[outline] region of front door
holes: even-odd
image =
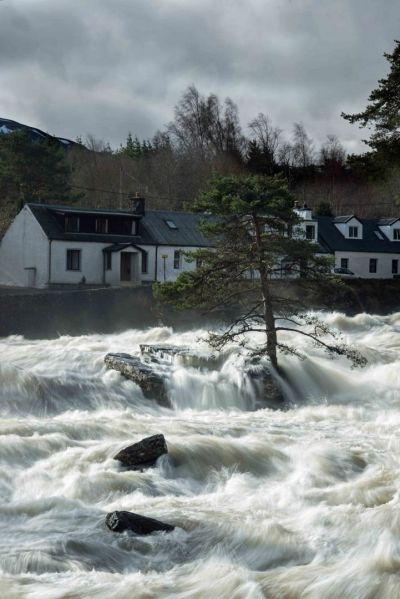
[[[131,261],[132,254],[128,252],[122,252],[120,256],[121,256],[121,270],[120,274],[121,278],[121,281],[130,281],[132,280],[132,276]]]

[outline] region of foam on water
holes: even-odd
[[[205,330],[176,333],[169,328],[127,331],[121,334],[65,337],[49,341],[28,341],[19,336],[0,340],[0,573],[0,597],[15,598],[197,598],[391,598],[400,596],[400,503],[399,498],[400,470],[400,313],[383,317],[363,313],[351,318],[338,313],[323,315],[330,325],[340,328],[347,342],[364,353],[370,362],[364,370],[352,370],[344,359],[333,360],[303,337],[289,338],[306,357],[303,361],[284,355],[281,363],[288,379],[288,411],[257,410],[252,381],[245,376],[243,349],[229,347],[216,368],[196,368],[177,359],[168,383],[173,410],[163,408],[145,397],[135,384],[104,368],[103,357],[108,352],[138,353],[140,343],[167,343],[190,347],[206,353]],[[112,458],[120,448],[159,431],[166,435],[169,451],[152,470],[125,471]],[[103,523],[106,512],[115,509],[135,511],[176,525],[174,532],[142,537],[108,532]]]

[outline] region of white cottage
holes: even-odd
[[[43,288],[54,285],[72,285],[83,284],[121,286],[175,280],[181,271],[195,269],[195,264],[185,259],[183,252],[205,247],[208,243],[199,230],[199,225],[204,216],[192,213],[164,211],[144,211],[144,200],[135,199],[131,211],[86,209],[40,204],[26,204],[5,233],[0,245],[0,285]]]

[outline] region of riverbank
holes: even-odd
[[[131,328],[155,327],[161,324],[186,329],[201,323],[202,327],[208,326],[204,316],[199,312],[193,311],[179,312],[169,307],[159,308],[153,300],[152,290],[149,286],[133,288],[88,288],[37,290],[28,290],[4,288],[0,289],[0,336],[23,335],[28,338],[53,338],[62,335],[73,335],[97,333],[115,333]],[[341,311],[348,315],[364,312],[374,313],[383,315],[400,310],[400,280],[362,280],[346,281],[346,288],[335,289],[333,293],[299,290],[297,282],[277,282],[276,284],[285,288],[284,292],[301,297],[307,309],[317,309]]]

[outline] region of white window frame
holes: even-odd
[[[349,238],[359,238],[358,231],[359,233],[359,227],[354,225],[353,226],[349,226]]]

